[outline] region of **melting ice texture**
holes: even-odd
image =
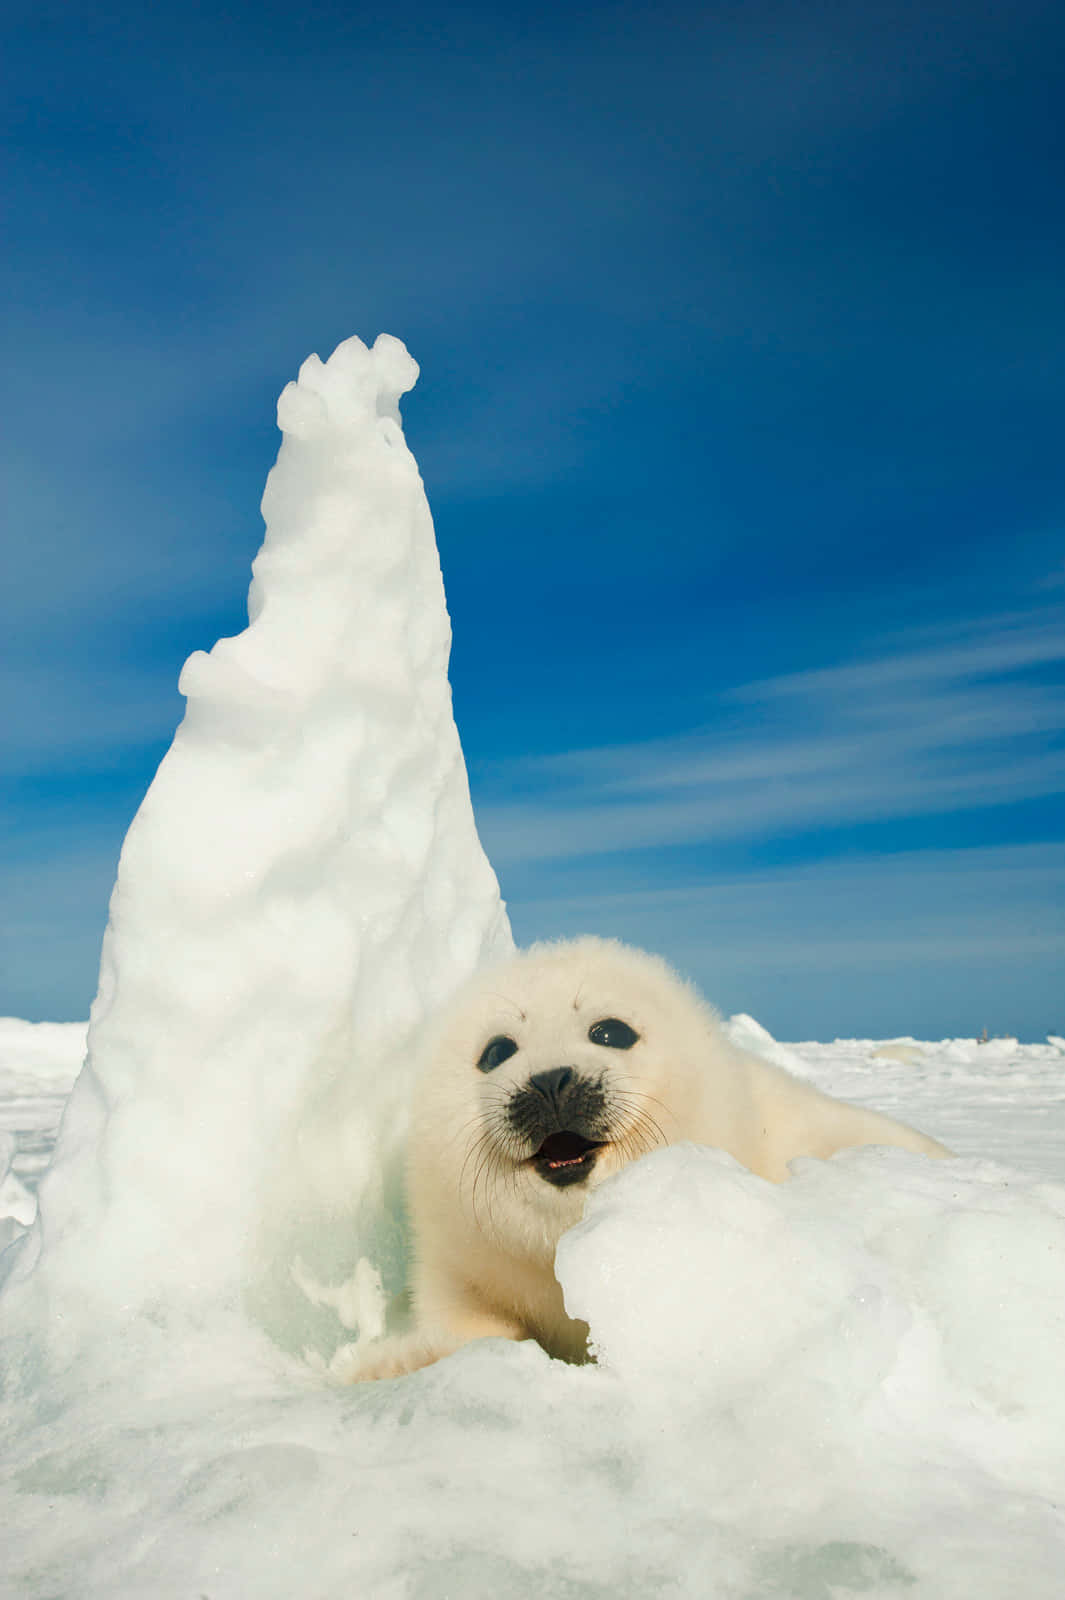
[[[21,1600],[240,1600],[666,1596],[886,1600],[1058,1599],[1065,1551],[1065,1189],[1039,1173],[981,1161],[972,1123],[953,1163],[876,1150],[799,1163],[788,1185],[767,1185],[718,1152],[686,1147],[657,1152],[603,1186],[559,1249],[557,1268],[571,1313],[588,1319],[600,1361],[580,1369],[553,1362],[535,1345],[486,1341],[400,1381],[339,1390],[302,1356],[381,1323],[374,1271],[399,1288],[402,1228],[392,1184],[406,1082],[405,1035],[469,968],[509,941],[493,878],[477,844],[446,687],[447,626],[428,513],[394,406],[416,371],[401,345],[380,339],[371,351],[351,340],[324,365],[311,358],[278,407],[285,440],[264,501],[269,529],[252,584],[250,629],[185,668],[189,711],[124,848],[88,1052],[41,1201],[36,1254],[22,1246],[3,1298],[4,1350],[0,1594]],[[929,1081],[896,1047],[883,1081]],[[1049,1044],[1031,1068],[1051,1077],[1062,1052]],[[738,1020],[745,1043],[772,1050],[750,1019]],[[820,1079],[816,1046],[795,1054]]]

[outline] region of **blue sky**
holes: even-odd
[[[0,666],[5,833],[0,875],[0,1012],[56,1020],[87,1015],[120,840],[182,711],[176,681],[184,657],[241,627],[263,481],[276,452],[275,397],[308,352],[387,330],[405,340],[423,370],[403,413],[434,511],[454,628],[453,687],[478,818],[520,939],[581,931],[612,933],[663,951],[727,1010],[748,1009],[781,1037],[1064,1030],[1065,877],[1065,300],[1065,18],[1057,4],[821,4],[346,7],[34,4],[11,7],[1,71],[9,229],[1,269],[6,364]]]

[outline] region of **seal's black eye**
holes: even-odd
[[[496,1036],[485,1046],[478,1060],[477,1065],[482,1072],[490,1072],[507,1060],[517,1051],[518,1047],[515,1041],[507,1036]]]
[[[598,1021],[590,1027],[588,1035],[589,1040],[598,1045],[620,1050],[628,1050],[638,1041],[639,1036],[632,1027],[621,1019],[611,1017]]]

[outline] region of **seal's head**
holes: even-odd
[[[448,1172],[482,1227],[529,1209],[568,1226],[581,1211],[587,1189],[649,1149],[676,1140],[716,1023],[711,1009],[659,959],[608,940],[589,938],[536,946],[477,976],[447,1009],[431,1037],[414,1119],[417,1168],[433,1165],[442,1181]]]

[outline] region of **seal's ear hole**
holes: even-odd
[[[612,1017],[595,1022],[589,1029],[588,1038],[592,1043],[614,1049],[628,1050],[638,1041],[639,1036],[629,1024],[620,1019]]]
[[[515,1054],[518,1048],[517,1043],[508,1036],[496,1036],[490,1040],[483,1050],[477,1062],[478,1068],[485,1073],[493,1070]]]

